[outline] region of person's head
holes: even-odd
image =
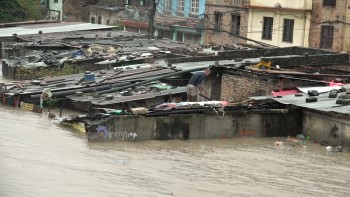
[[[210,68],[208,68],[204,70],[204,74],[206,77],[210,75],[211,73],[211,72]]]

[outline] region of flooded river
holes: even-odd
[[[334,153],[328,152],[318,144],[298,144],[294,147],[289,145],[275,146],[273,138],[242,138],[218,140],[161,141],[98,143],[87,142],[83,133],[76,132],[68,128],[58,126],[56,122],[47,118],[45,114],[38,114],[0,105],[0,196],[10,197],[17,196],[116,196],[262,196],[350,196],[350,152]]]

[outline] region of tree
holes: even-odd
[[[42,18],[40,10],[40,2],[37,0],[1,0],[0,3],[1,10],[0,11],[0,23],[15,22],[31,20],[37,20]]]

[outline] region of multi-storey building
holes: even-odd
[[[93,23],[108,25],[114,25],[122,27],[126,31],[130,31],[142,33],[149,33],[149,28],[150,10],[152,9],[153,1],[151,0],[100,0],[98,3],[90,8],[90,22]]]
[[[310,37],[310,47],[327,49],[335,51],[350,51],[350,0],[313,0],[313,8],[311,20]]]
[[[161,37],[167,37],[177,41],[189,43],[196,43],[200,44],[203,43],[203,34],[204,26],[203,24],[205,8],[205,0],[159,0],[157,5],[156,24],[156,34]]]
[[[49,9],[48,11],[48,15],[50,19],[62,19],[62,10],[63,0],[47,0],[46,2]]]
[[[47,11],[47,17],[45,18],[52,19],[56,19],[61,21],[78,22],[76,21],[83,22],[89,22],[89,6],[97,3],[97,0],[81,0],[77,1],[69,0],[41,0],[41,3],[42,9]]]
[[[311,12],[312,8],[312,0],[271,0],[267,1],[255,0],[250,0],[248,7],[249,8],[248,25],[248,30],[247,37],[251,39],[263,42],[272,45],[280,47],[301,46],[308,47]]]
[[[149,27],[149,21],[152,13],[151,11],[153,8],[153,1],[151,0],[124,0],[124,3],[125,9],[122,16],[120,23],[124,28],[124,30],[129,31],[137,32],[146,34],[149,33],[150,28]]]
[[[308,43],[312,5],[312,0],[271,0],[267,1],[255,0],[208,0],[206,7],[206,18],[208,21],[206,27],[206,42],[209,43],[223,44],[228,43],[232,44],[237,43],[255,43],[251,41],[252,40],[280,47],[297,46],[302,46],[307,47]]]
[[[207,0],[205,7],[205,43],[225,44],[229,44],[247,42],[241,39],[236,35],[245,37],[247,36],[248,16],[248,8],[243,6],[247,3],[243,0]]]

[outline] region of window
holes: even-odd
[[[199,0],[192,0],[191,3],[191,12],[196,13],[200,12],[199,11]]]
[[[91,17],[90,21],[93,25],[94,24],[96,23],[95,18],[96,17]]]
[[[215,12],[214,15],[214,22],[215,22],[214,26],[214,30],[217,31],[221,31],[222,29],[222,13],[220,12]]]
[[[54,0],[54,3],[58,3],[58,0]]]
[[[263,20],[263,26],[262,39],[271,40],[272,40],[272,34],[273,22],[273,18],[271,17],[264,17]]]
[[[234,34],[239,35],[240,31],[240,26],[241,16],[239,15],[233,15],[231,16],[232,20],[231,27],[231,32]]]
[[[178,11],[183,12],[184,12],[184,0],[178,0]]]
[[[171,12],[172,8],[171,0],[164,0],[164,11],[169,12]]]
[[[140,5],[146,7],[150,6],[150,1],[148,0],[140,0]]]
[[[293,41],[294,25],[294,20],[292,19],[284,19],[283,34],[283,42],[288,42],[292,43]]]
[[[323,6],[330,6],[335,7],[336,5],[336,0],[323,0]]]
[[[328,49],[332,48],[333,40],[333,38],[334,26],[329,26],[323,25],[325,26],[321,26],[321,36],[320,47],[323,48]]]
[[[106,23],[106,25],[110,25],[110,20],[107,20]]]
[[[98,22],[96,23],[101,24],[102,24],[102,17],[100,16],[98,16]]]

